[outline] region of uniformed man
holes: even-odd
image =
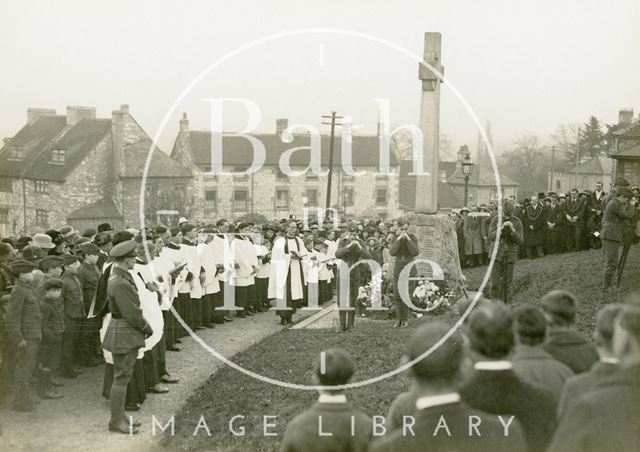
[[[514,208],[513,203],[509,200],[505,200],[503,204],[503,223],[499,242],[496,241],[497,235],[497,231],[498,217],[493,218],[489,228],[488,236],[493,246],[497,246],[498,248],[491,276],[491,299],[500,299],[506,303],[510,301],[510,292],[515,264],[517,260],[518,248],[523,243],[523,229],[522,222],[514,214]]]
[[[635,205],[637,201],[633,197],[633,193],[627,187],[618,187],[615,191],[615,197],[608,203],[604,214],[602,231],[600,236],[603,244],[604,268],[604,279],[603,290],[608,290],[612,285],[612,279],[618,270],[619,254],[620,247],[623,243],[624,235],[624,226],[625,220],[629,220],[633,218],[635,214]]]
[[[103,341],[103,348],[111,352],[113,356],[113,365],[114,379],[110,393],[111,416],[109,424],[109,431],[127,434],[138,433],[139,422],[130,423],[126,421],[124,411],[127,386],[131,378],[139,349],[145,346],[145,338],[152,335],[153,331],[143,316],[136,286],[129,271],[133,269],[136,261],[136,251],[137,243],[133,240],[128,240],[113,247],[110,254],[115,260],[108,284],[107,292],[109,308],[112,316]]]

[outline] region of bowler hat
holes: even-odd
[[[36,267],[33,263],[23,259],[19,259],[11,262],[10,267],[12,274],[18,275],[24,273],[29,273],[33,271]]]
[[[113,231],[113,230],[112,226],[108,223],[103,223],[99,225],[98,224],[97,231],[98,233],[103,232],[108,232]]]
[[[55,248],[56,245],[53,242],[50,236],[44,233],[37,233],[33,236],[33,240],[30,244],[43,249],[48,249]]]

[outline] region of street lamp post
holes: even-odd
[[[464,190],[464,205],[467,206],[468,202],[468,186],[471,174],[472,174],[474,164],[471,160],[470,153],[467,153],[465,158],[461,163],[461,168],[465,183]]]

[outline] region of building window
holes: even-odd
[[[35,183],[35,192],[38,193],[47,193],[48,191],[48,181],[42,180],[36,180]]]
[[[233,211],[248,211],[248,190],[234,190],[233,195]]]
[[[239,182],[244,182],[248,181],[248,174],[238,174],[240,175],[235,175],[233,176],[233,180]],[[231,171],[235,173],[242,172],[246,171],[249,168],[238,167],[236,167]]]
[[[348,189],[344,189],[343,194],[344,192],[344,205],[348,207],[349,206],[353,206],[354,204],[354,189],[352,188],[346,188]]]
[[[387,182],[388,180],[388,175],[384,174],[376,174],[375,176],[375,180],[378,182]]]
[[[10,210],[2,208],[4,209],[0,209],[0,224],[7,225],[9,224],[9,211]]]
[[[317,205],[318,197],[318,191],[315,189],[307,189],[305,193],[306,202],[304,202],[304,205],[309,206],[315,206]]]
[[[561,182],[558,178],[558,180],[556,180],[556,190],[560,190],[561,188]]]
[[[377,189],[376,192],[376,205],[380,206],[388,204],[387,203],[387,189]]]
[[[12,148],[11,151],[11,155],[10,159],[15,160],[23,160],[24,158],[24,149],[20,148]]]
[[[0,178],[0,192],[4,192],[11,193],[13,192],[12,187],[12,179],[8,178]]]
[[[276,196],[275,205],[276,209],[281,210],[288,210],[289,206],[289,191],[286,189],[280,189],[276,190]]]
[[[66,157],[66,150],[59,149],[55,149],[53,150],[52,151],[52,157],[51,162],[54,163],[64,164]]]
[[[42,209],[36,209],[36,213],[35,222],[37,227],[46,228],[50,227],[49,226],[49,216],[47,211]]]
[[[217,194],[216,190],[206,190],[205,193],[206,208],[209,209],[217,210]]]

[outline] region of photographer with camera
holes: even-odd
[[[494,246],[498,247],[494,264],[491,276],[491,284],[490,293],[492,299],[499,299],[506,303],[509,303],[510,287],[512,282],[514,269],[517,259],[518,247],[523,243],[523,226],[521,220],[514,215],[514,205],[512,201],[507,199],[503,203],[503,222],[499,242],[496,243],[498,219],[498,215],[491,220],[488,237],[492,244],[491,249],[493,253]]]

